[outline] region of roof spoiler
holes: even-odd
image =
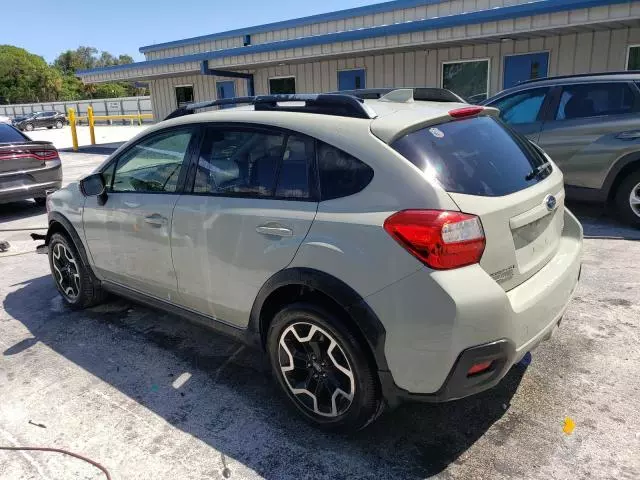
[[[364,100],[371,99],[380,99],[388,95],[392,92],[411,90],[413,93],[413,101],[420,101],[445,102],[467,103],[463,98],[448,89],[432,87],[408,87],[404,88],[377,88],[367,89],[345,90],[331,93],[348,94]],[[399,94],[397,98],[404,98],[406,93]],[[387,100],[391,102],[396,100]],[[395,94],[390,98],[394,98]]]

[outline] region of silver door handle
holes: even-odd
[[[293,236],[293,231],[289,228],[281,226],[273,225],[263,225],[256,227],[256,232],[265,235],[269,235],[283,237],[289,237]]]
[[[160,227],[166,225],[166,224],[168,220],[167,218],[159,214],[153,214],[148,216],[144,217],[144,221],[148,224],[155,227]]]
[[[138,203],[133,202],[125,201],[123,203],[126,207],[133,208],[137,208],[141,205]]]

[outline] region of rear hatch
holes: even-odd
[[[462,211],[479,217],[485,233],[486,245],[479,265],[507,291],[521,284],[542,268],[555,255],[562,235],[564,216],[564,191],[562,175],[541,150],[491,116],[481,115],[437,124],[407,134],[392,143],[392,147],[428,175],[437,179]]]

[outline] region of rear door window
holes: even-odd
[[[319,172],[321,195],[321,200],[329,200],[348,196],[359,192],[365,188],[370,182],[374,175],[373,170],[366,164],[352,156],[330,145],[319,142],[318,155]]]
[[[621,82],[617,83],[601,83],[568,85],[564,87],[556,115],[556,120],[567,120],[606,115],[626,114],[634,111],[634,95],[628,84]]]
[[[428,127],[408,134],[394,142],[391,146],[430,177],[436,179],[448,192],[484,196],[503,196],[522,190],[547,177],[551,170],[544,157],[527,139],[515,132],[498,120],[487,116],[481,116]]]

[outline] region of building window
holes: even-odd
[[[489,59],[484,60],[480,60],[453,62],[447,62],[443,63],[442,74],[442,86],[461,96],[471,103],[477,103],[487,98],[489,90]]]
[[[640,70],[640,45],[629,46],[628,51],[627,66],[627,70]]]
[[[251,35],[247,34],[248,35],[244,35],[243,41],[243,45],[246,46],[252,45],[251,44]]]
[[[194,91],[192,85],[184,85],[180,86],[175,86],[176,98],[178,108],[182,107],[190,103],[194,102]]]
[[[280,78],[275,78],[269,79],[269,86],[270,94],[296,94],[295,85],[295,77],[282,77]]]

